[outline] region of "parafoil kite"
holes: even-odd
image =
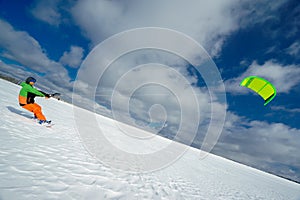
[[[252,90],[258,94],[263,98],[265,102],[264,105],[267,105],[276,95],[276,89],[271,83],[264,79],[260,77],[254,76],[248,76],[250,77],[246,77],[245,79],[241,81],[240,85],[248,88]]]

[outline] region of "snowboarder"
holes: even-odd
[[[47,120],[46,119],[42,112],[41,106],[36,103],[35,103],[34,99],[36,96],[48,98],[50,97],[50,95],[44,92],[40,91],[33,87],[36,81],[36,79],[32,77],[28,77],[25,82],[23,82],[20,84],[22,87],[19,94],[19,105],[23,108],[29,111],[34,113],[34,118],[36,118],[40,124],[45,124],[43,123],[49,124],[52,122]]]

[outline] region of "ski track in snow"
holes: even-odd
[[[42,107],[45,114],[55,125],[51,128],[42,127],[31,120],[32,114],[19,107],[17,101],[19,86],[0,79],[0,96],[0,110],[2,114],[0,129],[0,200],[65,199],[180,199],[280,199],[284,200],[293,199],[300,200],[300,185],[295,183],[225,159],[211,154],[204,159],[199,159],[199,151],[192,148],[180,159],[173,164],[156,172],[133,174],[115,170],[99,162],[86,151],[76,131],[75,124],[72,113],[72,105],[52,99],[46,100],[41,98],[36,100]],[[110,120],[103,117],[105,129],[109,129]]]

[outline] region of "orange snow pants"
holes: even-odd
[[[35,103],[31,104],[27,104],[23,106],[22,107],[27,110],[34,113],[34,115],[38,118],[36,119],[42,120],[46,120],[46,118],[43,114],[41,108],[41,106]]]

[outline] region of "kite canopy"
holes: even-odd
[[[276,95],[276,90],[274,86],[271,83],[264,79],[260,77],[254,76],[248,76],[250,77],[246,77],[240,84],[240,85],[248,88],[254,91],[262,97],[265,101],[264,105],[267,105]]]

